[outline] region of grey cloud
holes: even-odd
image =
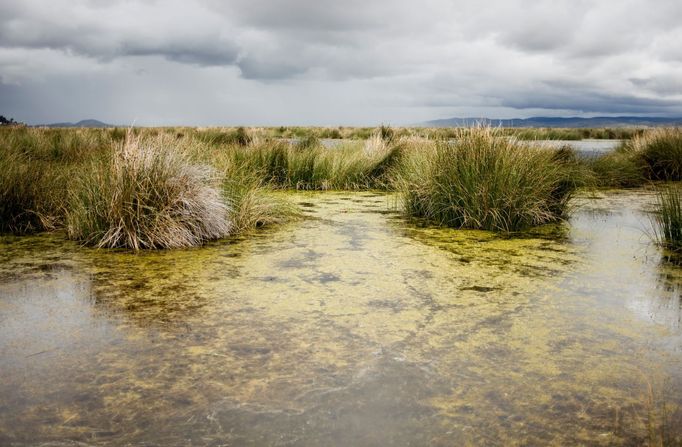
[[[56,16],[26,2],[26,6],[7,5],[0,7],[0,47],[11,48],[46,48],[66,51],[102,60],[128,56],[157,55],[177,62],[209,66],[234,64],[238,55],[238,48],[233,41],[222,36],[221,29],[213,26],[206,28],[186,23],[174,28],[169,20],[151,20],[147,17],[136,17],[134,9],[129,12],[130,16],[126,17],[124,11],[118,11],[123,17],[110,16],[116,3],[109,4],[109,9],[104,9],[102,5],[84,8],[85,13],[73,15],[66,13]],[[121,18],[130,23],[120,23]],[[66,10],[70,7],[63,5]]]
[[[377,26],[381,23],[372,13],[372,3],[360,0],[348,0],[344,1],[326,0],[311,1],[305,0],[272,1],[267,0],[234,0],[227,3],[214,1],[213,5],[216,9],[234,14],[245,24],[259,28],[269,29],[333,31],[341,31],[345,32]]]
[[[548,110],[559,109],[563,110],[567,109],[587,113],[607,113],[614,114],[621,113],[658,114],[668,112],[682,113],[682,108],[679,101],[623,95],[607,95],[596,92],[574,92],[570,94],[560,93],[535,93],[526,92],[521,96],[512,95],[501,99],[500,105],[517,109],[544,109]]]
[[[126,112],[121,97],[128,99],[151,120],[172,121],[171,107],[177,103],[179,122],[191,105],[197,124],[225,117],[223,110],[236,110],[244,116],[263,121],[291,119],[321,123],[337,118],[346,123],[378,116],[377,121],[413,122],[409,114],[469,110],[523,115],[544,110],[557,113],[681,113],[682,99],[679,41],[682,36],[682,3],[677,0],[658,0],[654,6],[648,0],[537,0],[489,0],[485,5],[465,0],[423,0],[418,6],[405,0],[348,1],[318,0],[179,0],[153,1],[131,0],[27,0],[0,3],[0,102],[3,106],[26,111],[36,108],[64,110],[63,98],[54,92],[68,87],[72,102],[87,110],[96,102],[102,110],[108,107],[119,122]],[[111,98],[94,98],[97,92],[111,92]],[[244,105],[262,110],[259,114]],[[78,88],[87,81],[91,87]]]
[[[123,56],[150,56],[157,55],[162,56],[172,61],[188,64],[194,64],[204,66],[213,66],[230,65],[236,62],[239,53],[237,47],[229,43],[218,46],[216,44],[210,45],[203,45],[199,42],[194,44],[190,42],[169,42],[163,45],[157,46],[144,46],[138,42],[123,44],[117,54]]]
[[[665,75],[656,77],[638,78],[633,78],[629,80],[636,86],[656,94],[669,96],[682,95],[682,77],[667,74]]]
[[[239,60],[236,65],[241,69],[241,73],[245,78],[264,81],[268,81],[286,79],[302,74],[306,72],[306,68],[291,61],[275,61],[265,58],[251,57],[247,56]]]

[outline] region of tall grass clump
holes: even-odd
[[[439,141],[430,149],[412,153],[405,161],[396,181],[402,197],[405,210],[409,215],[425,218],[437,224],[458,228],[467,228],[509,232],[559,220],[566,214],[569,198],[579,183],[577,164],[565,148],[561,152],[526,145],[513,138],[504,137],[498,129],[487,127],[478,127],[460,132],[455,141]]]
[[[656,208],[653,214],[652,222],[656,241],[662,246],[674,251],[682,251],[682,188],[678,185],[667,185],[659,188],[657,194],[657,199]]]
[[[173,146],[171,139],[162,136],[144,139],[129,132],[125,140],[115,147],[110,156],[93,162],[73,186],[69,195],[66,217],[66,226],[69,237],[97,247],[143,249],[176,248],[199,245],[204,241],[221,237],[229,234],[228,208],[218,189],[219,181],[213,169],[207,166],[190,163],[187,156]]]
[[[682,128],[657,128],[649,131],[636,133],[631,140],[626,141],[614,151],[590,161],[590,165],[594,171],[601,186],[620,187],[628,187],[639,186],[648,181],[656,181],[660,180],[675,181],[682,180]]]
[[[274,194],[263,172],[255,168],[254,160],[243,153],[250,153],[255,148],[242,148],[232,151],[214,147],[206,147],[199,143],[189,141],[187,151],[193,154],[195,159],[212,165],[219,174],[221,181],[220,190],[228,209],[228,219],[230,223],[230,235],[234,235],[246,233],[258,228],[283,223],[298,217],[297,210],[281,195]],[[286,147],[285,143],[277,143],[277,147]]]
[[[671,181],[682,180],[682,128],[658,128],[634,137],[629,143],[631,152],[637,156],[643,163],[645,167],[647,177],[653,180],[669,180]]]
[[[234,170],[232,174],[223,176],[222,191],[229,208],[229,217],[232,234],[243,234],[258,228],[282,223],[297,218],[298,214],[295,208],[282,198],[276,197],[263,186],[260,179],[252,173],[244,170]]]

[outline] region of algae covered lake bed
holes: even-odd
[[[577,198],[577,210],[568,223],[514,239],[485,232],[424,227],[393,212],[395,197],[381,193],[290,193],[307,218],[242,239],[218,241],[196,249],[136,253],[82,248],[57,234],[0,238],[0,444],[5,445],[384,445],[638,445],[648,441],[651,423],[674,427],[682,418],[682,340],[681,317],[682,271],[650,241],[649,210],[655,196],[648,190],[612,191]]]

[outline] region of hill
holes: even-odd
[[[104,128],[117,127],[117,126],[110,124],[105,123],[94,119],[86,119],[76,122],[77,123],[65,122],[55,123],[38,125],[34,127],[38,127],[63,128]]]

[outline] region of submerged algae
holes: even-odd
[[[609,193],[602,200],[588,199],[562,238],[534,237],[510,239],[483,232],[419,227],[388,211],[391,198],[382,194],[310,193],[294,195],[310,218],[233,243],[220,241],[199,249],[139,254],[86,250],[51,236],[3,239],[0,266],[0,442],[20,444],[73,441],[94,444],[243,445],[512,444],[633,444],[646,439],[646,383],[665,384],[673,410],[682,400],[679,271],[662,262],[661,253],[643,236],[650,193]]]

